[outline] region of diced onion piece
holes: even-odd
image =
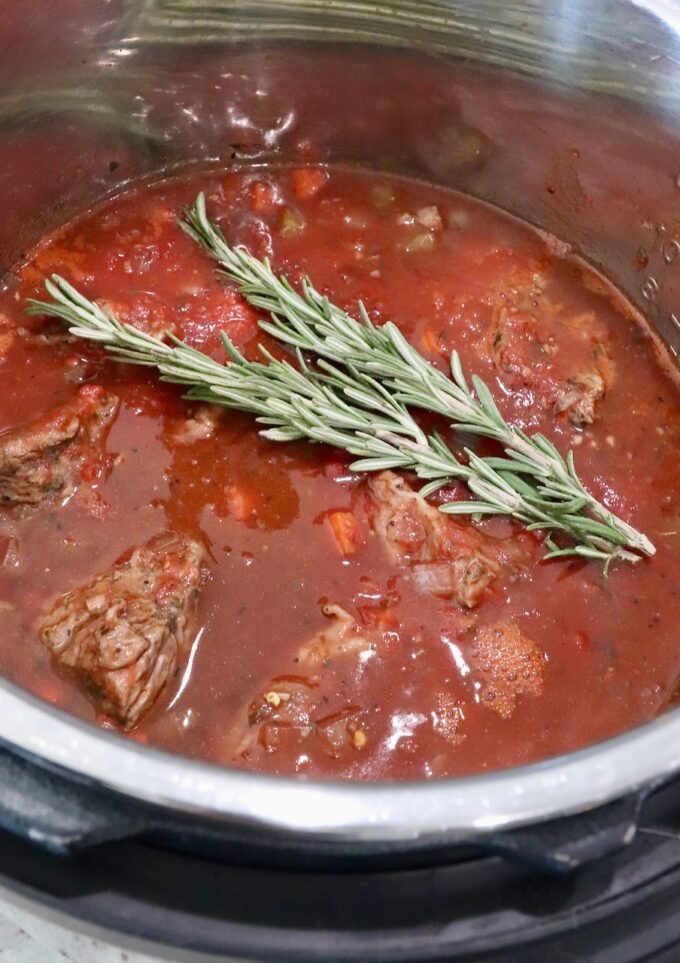
[[[463,229],[468,226],[470,218],[468,212],[463,209],[453,209],[448,213],[447,222],[450,229],[457,230]]]
[[[418,210],[416,216],[416,221],[421,225],[429,230],[437,231],[442,229],[442,220],[438,207],[432,206],[424,207]]]
[[[176,444],[189,445],[201,440],[207,439],[211,437],[218,422],[219,415],[213,407],[201,406],[196,412],[193,418],[185,419],[173,434],[173,440]]]
[[[301,233],[305,226],[305,220],[302,214],[294,208],[286,207],[282,210],[279,226],[279,231],[282,236],[295,236]]]
[[[454,595],[456,588],[455,572],[452,565],[446,562],[419,563],[413,566],[411,574],[412,579],[418,591],[427,594],[447,596]]]
[[[106,595],[100,594],[100,595],[87,597],[85,601],[85,606],[88,612],[93,613],[97,613],[106,611],[108,604],[108,600]]]
[[[435,245],[435,241],[434,236],[430,233],[423,233],[414,236],[405,246],[406,252],[411,253],[429,251],[433,249]]]
[[[373,187],[372,193],[373,201],[375,208],[379,211],[385,211],[394,203],[395,199],[394,191],[391,185],[387,184],[379,184]]]

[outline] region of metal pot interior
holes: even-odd
[[[6,270],[41,234],[129,183],[196,164],[239,165],[296,159],[313,147],[318,160],[392,170],[460,189],[504,208],[571,243],[640,307],[674,356],[680,347],[679,284],[680,221],[672,213],[680,197],[678,58],[680,20],[672,2],[645,0],[592,4],[534,0],[506,4],[493,0],[332,4],[257,0],[229,5],[216,0],[129,0],[119,4],[64,0],[57,16],[45,0],[31,0],[6,12],[0,61],[0,262]],[[578,810],[616,796],[680,767],[680,719],[673,714],[601,746],[525,769],[428,786],[313,786],[222,770],[148,750],[74,721],[4,683],[0,687],[0,738],[30,754],[131,795],[173,808],[315,833],[388,839],[510,825]]]

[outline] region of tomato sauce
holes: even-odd
[[[120,409],[106,440],[106,461],[68,498],[38,510],[0,510],[0,671],[47,701],[94,721],[93,703],[67,674],[54,668],[36,633],[36,622],[55,598],[87,582],[131,548],[167,529],[179,530],[204,545],[210,576],[200,599],[196,628],[173,681],[130,735],[141,742],[231,765],[324,778],[391,779],[466,774],[534,761],[606,738],[651,718],[670,704],[680,675],[680,485],[675,461],[680,428],[680,396],[649,335],[618,293],[560,243],[473,199],[419,182],[351,169],[260,169],[208,172],[135,188],[46,238],[8,276],[0,297],[0,431],[11,429],[71,398],[80,384],[100,384],[120,397]],[[296,283],[304,272],[337,303],[352,312],[360,298],[375,322],[392,319],[427,358],[445,368],[451,349],[459,350],[466,373],[482,375],[510,423],[547,434],[563,452],[573,447],[580,476],[590,491],[651,538],[658,554],[636,565],[616,563],[605,580],[600,564],[566,560],[543,562],[541,540],[502,518],[469,523],[488,535],[516,540],[526,559],[513,582],[493,583],[474,609],[418,590],[407,569],[392,563],[379,544],[367,505],[366,479],[349,468],[351,457],[322,446],[265,442],[250,417],[224,410],[215,426],[151,371],[113,363],[94,347],[64,337],[57,324],[24,315],[26,297],[44,297],[43,279],[58,271],[85,294],[108,303],[121,319],[158,334],[167,329],[222,360],[221,330],[249,357],[257,357],[258,317],[176,224],[177,212],[201,191],[230,242],[245,244]],[[270,679],[295,676],[297,652],[328,625],[328,606],[340,606],[364,631],[381,633],[370,658],[337,663],[323,687],[323,733],[350,711],[358,719],[347,740],[286,736],[250,752],[234,753],[233,729],[254,696]],[[472,655],[477,628],[510,621],[541,650],[541,686],[522,690],[504,714],[494,710]],[[555,404],[555,387],[599,351],[607,354],[606,388],[592,423],[575,423]],[[519,305],[509,324],[504,308]],[[455,449],[462,441],[444,429]],[[499,361],[499,324],[505,350]],[[465,497],[455,486],[445,496]]]

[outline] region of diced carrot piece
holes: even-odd
[[[423,329],[422,338],[423,345],[428,352],[438,355],[443,355],[447,354],[447,348],[445,335],[440,324],[434,324],[430,323]]]
[[[251,199],[253,210],[258,213],[269,213],[275,208],[275,193],[272,185],[261,181],[255,181],[250,185]]]
[[[318,192],[328,179],[328,175],[326,171],[320,168],[299,168],[292,171],[292,180],[294,192],[297,199],[303,200],[311,198]]]
[[[226,503],[231,514],[239,521],[244,521],[253,514],[255,507],[255,502],[250,492],[234,485],[230,485],[225,488]]]
[[[328,517],[332,532],[341,553],[345,557],[355,554],[360,547],[362,543],[361,537],[357,521],[353,513],[349,511],[343,510],[332,512]]]

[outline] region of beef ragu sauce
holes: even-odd
[[[680,493],[674,459],[680,428],[678,394],[648,339],[616,293],[554,241],[478,202],[428,185],[356,171],[266,169],[227,173],[211,172],[142,187],[105,205],[42,242],[10,276],[2,294],[0,428],[10,430],[72,398],[80,385],[97,384],[118,396],[121,404],[98,457],[70,497],[36,508],[2,509],[0,667],[5,675],[72,713],[114,727],[66,670],[53,665],[36,626],[58,597],[87,584],[132,549],[167,529],[204,545],[209,574],[175,674],[129,737],[174,751],[245,768],[332,778],[391,779],[464,774],[537,760],[602,739],[652,717],[669,703],[680,673]],[[541,562],[541,541],[505,520],[460,523],[492,539],[513,562],[468,605],[432,592],[384,545],[369,480],[352,473],[343,453],[305,443],[279,445],[259,439],[253,419],[224,410],[215,426],[152,372],[110,363],[97,350],[63,337],[53,322],[24,316],[24,298],[43,295],[43,281],[53,270],[114,307],[121,318],[152,331],[166,328],[222,359],[221,328],[252,358],[259,340],[256,315],[214,271],[214,266],[176,226],[175,214],[201,190],[230,241],[244,243],[295,281],[303,271],[348,310],[362,298],[374,320],[393,318],[416,347],[442,366],[455,346],[467,371],[484,377],[508,421],[547,434],[563,449],[575,448],[580,476],[596,495],[650,536],[659,550],[651,561],[615,565],[605,581],[598,563]],[[565,396],[564,384],[585,371],[598,372],[592,425]]]

